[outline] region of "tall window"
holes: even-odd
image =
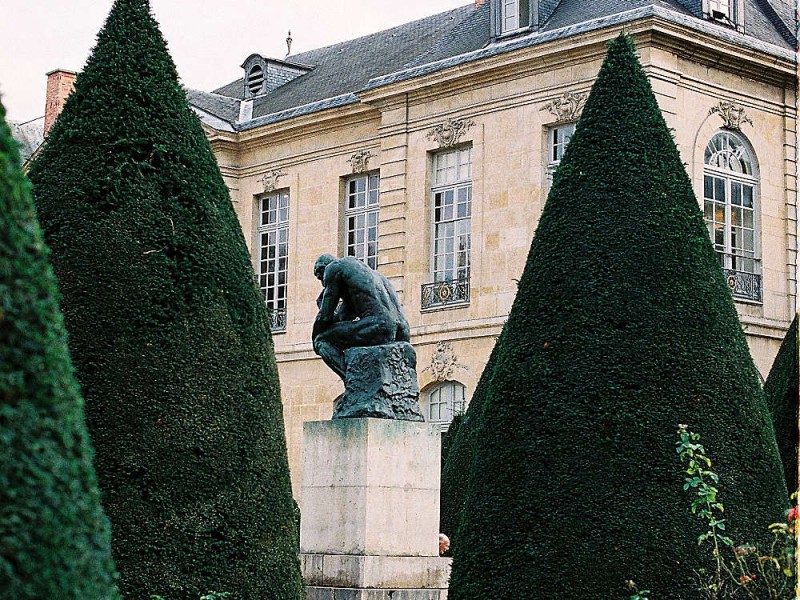
[[[345,217],[345,254],[355,257],[364,262],[373,269],[377,269],[378,239],[379,196],[379,177],[376,173],[351,178],[346,181]]]
[[[456,415],[464,413],[466,407],[465,388],[461,383],[451,381],[447,381],[431,389],[425,396],[425,417],[427,422],[440,424],[442,431],[446,431],[450,423]]]
[[[756,301],[761,301],[761,286],[760,263],[758,257],[757,188],[758,182],[753,157],[741,137],[730,131],[721,131],[713,136],[705,149],[704,162],[704,214],[709,233],[733,294],[737,298]]]
[[[515,31],[522,28],[528,27],[530,23],[529,0],[500,0],[500,13],[501,33],[507,33]]]
[[[289,193],[285,190],[262,196],[259,200],[259,211],[260,215],[258,231],[259,235],[259,284],[272,317],[272,331],[283,331],[286,327],[288,256],[288,239]]]
[[[439,153],[434,156],[434,185],[432,190],[434,213],[434,243],[433,272],[435,281],[449,281],[468,278],[470,263],[470,230],[472,193],[471,170],[471,147],[457,150]]]
[[[433,156],[432,193],[433,219],[433,244],[432,267],[433,283],[423,286],[422,309],[430,308],[448,304],[468,302],[470,264],[472,183],[471,179],[472,151],[469,147],[437,153]]]

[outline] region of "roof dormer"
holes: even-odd
[[[550,17],[561,0],[490,0],[492,38],[497,39],[539,29]]]
[[[292,80],[312,70],[312,67],[276,59],[266,58],[258,54],[252,54],[241,65],[245,72],[243,83],[243,98],[248,99],[269,93]]]

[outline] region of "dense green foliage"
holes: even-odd
[[[501,343],[477,432],[468,492],[455,549],[450,591],[451,600],[578,598],[600,600],[629,597],[625,580],[634,580],[658,599],[698,599],[695,570],[713,564],[708,550],[696,543],[704,525],[689,509],[675,443],[678,424],[688,424],[713,451],[728,533],[734,539],[756,541],[773,521],[782,519],[787,498],[774,434],[754,364],[684,167],[629,38],[622,36],[613,41],[558,172],[542,214]]]
[[[454,416],[447,429],[441,436],[441,467],[443,468],[449,454],[452,444],[460,429],[463,422],[464,415],[460,414]]]
[[[798,318],[796,315],[773,364],[764,386],[764,390],[772,417],[785,475],[788,490],[792,492],[798,490],[798,444],[800,444],[800,436],[798,430],[798,405],[800,401],[798,353]]]
[[[58,307],[56,283],[36,218],[27,180],[23,179],[18,152],[5,121],[5,110],[0,103],[0,458],[0,598],[19,600],[108,600],[120,597],[116,589],[109,524],[101,508],[81,398],[68,351],[63,319]]]
[[[485,401],[487,388],[493,372],[500,343],[499,338],[492,351],[466,411],[453,435],[449,436],[447,453],[445,457],[443,441],[443,461],[440,497],[440,531],[446,534],[450,540],[449,556],[457,542],[457,532],[463,510],[474,453],[475,432]]]
[[[246,246],[226,188],[198,119],[190,110],[147,0],[117,0],[69,100],[30,172],[39,213],[63,295],[63,308],[77,375],[85,393],[87,422],[96,452],[96,465],[104,506],[113,526],[113,551],[124,596],[139,599],[155,593],[171,599],[194,598],[210,589],[225,590],[240,600],[297,600],[303,596],[277,373],[266,307],[257,289]]]

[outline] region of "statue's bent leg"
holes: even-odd
[[[333,371],[344,381],[347,368],[343,350],[354,347],[380,345],[394,341],[394,337],[396,325],[393,321],[373,316],[369,316],[356,321],[350,321],[333,323],[314,339],[314,350]]]
[[[333,371],[344,381],[345,380],[346,364],[343,351],[324,339],[322,339],[324,334],[320,334],[314,342],[314,350]]]

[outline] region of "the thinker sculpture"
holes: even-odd
[[[409,342],[409,327],[396,294],[388,279],[354,257],[337,258],[329,254],[322,254],[314,264],[314,274],[322,283],[323,289],[317,300],[319,311],[314,323],[312,337],[314,350],[323,360],[345,383],[345,392],[334,410],[333,418],[358,417],[373,417],[417,421],[424,421],[417,401],[419,393],[416,375],[416,356]]]

